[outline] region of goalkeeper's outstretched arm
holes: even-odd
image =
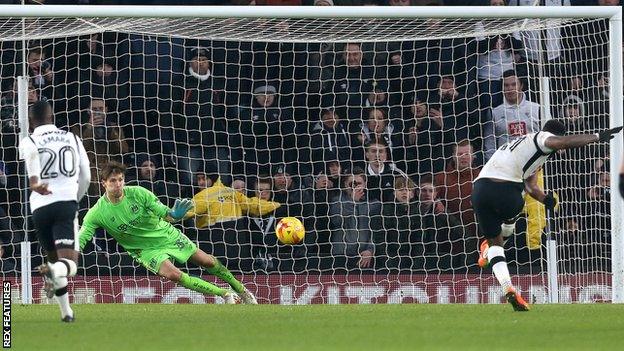
[[[193,201],[189,199],[176,199],[174,205],[171,209],[160,201],[152,191],[141,187],[136,187],[139,189],[140,193],[143,198],[143,202],[149,210],[160,218],[172,223],[183,219],[187,212],[189,212],[193,207]]]
[[[179,221],[185,218],[187,214],[193,207],[193,201],[189,199],[176,199],[174,205],[167,213],[165,220],[172,223]]]

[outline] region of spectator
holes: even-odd
[[[147,154],[140,154],[135,157],[136,164],[137,170],[137,181],[138,185],[149,189],[153,192],[158,196],[158,195],[154,190],[154,182],[157,176],[157,170],[155,160]]]
[[[474,165],[475,155],[474,148],[468,140],[463,140],[454,146],[453,159],[448,164],[446,170],[435,175],[434,181],[440,199],[444,201],[447,213],[455,218],[459,219],[464,230],[465,236],[462,241],[453,242],[453,252],[461,252],[470,254],[466,257],[466,262],[462,262],[461,266],[465,266],[472,265],[477,259],[476,255],[477,251],[478,237],[476,222],[471,202],[472,188],[472,184],[480,172],[481,168]]]
[[[409,176],[417,176],[420,174],[429,174],[437,172],[444,168],[444,163],[443,154],[441,146],[442,140],[442,119],[440,115],[430,115],[426,100],[416,95],[410,99],[409,105],[404,111],[403,115],[404,125],[403,135],[404,154],[397,162],[398,164],[405,163],[405,168]]]
[[[240,177],[237,177],[232,181],[231,188],[245,195],[247,194],[247,186],[244,178]]]
[[[388,147],[383,139],[377,139],[379,140],[370,142],[365,145],[366,169],[366,177],[368,181],[367,186],[369,193],[368,198],[372,200],[383,201],[389,201],[392,197],[392,192],[394,184],[394,178],[399,175],[406,176],[403,172],[396,167],[394,163],[390,162],[388,158]]]
[[[95,197],[100,195],[100,182],[97,170],[105,163],[111,160],[122,162],[122,156],[128,153],[129,148],[123,131],[110,116],[107,106],[104,100],[95,98],[90,101],[90,107],[87,113],[83,118],[83,124],[75,126],[71,129],[74,134],[81,137],[89,158],[91,170],[91,185],[88,191],[88,195]]]
[[[102,39],[102,33],[93,33],[95,34],[90,34],[86,40],[80,40],[78,44],[79,44],[78,52],[81,54],[78,59],[78,64],[81,71],[87,71],[91,68],[94,67],[106,57],[112,56],[115,54],[109,52],[106,56]]]
[[[609,116],[609,76],[605,73],[601,73],[597,75],[595,84],[589,91],[589,96],[587,100],[589,104],[588,114],[595,120],[592,124],[596,126],[596,128],[605,128],[608,126]]]
[[[279,248],[276,235],[274,235],[274,229],[277,222],[273,211],[257,216],[251,216],[249,225],[251,233],[252,247],[252,255],[254,259],[254,268],[266,271],[271,271],[278,268],[278,263],[276,260]],[[258,200],[270,202],[273,197],[272,191],[273,187],[271,178],[267,176],[261,176],[255,183],[254,195]]]
[[[589,96],[589,90],[586,85],[585,78],[581,75],[571,71],[571,73],[567,80],[567,84],[566,88],[563,92],[565,95],[562,97],[564,98],[570,95],[574,95],[579,97],[586,102]]]
[[[342,57],[344,64],[337,64],[329,83],[333,85],[325,91],[331,93],[335,100],[330,102],[332,105],[344,110],[348,120],[348,129],[353,130],[361,122],[361,110],[364,105],[366,86],[374,77],[374,67],[369,65],[364,65],[363,54],[361,44],[355,43],[346,43]]]
[[[521,41],[510,35],[494,35],[496,36],[481,37],[468,48],[478,54],[477,63],[477,73],[479,104],[480,110],[486,110],[499,105],[503,102],[502,91],[502,84],[503,72],[514,69],[514,63],[519,60],[519,55],[523,48]]]
[[[57,125],[61,126],[66,125],[70,128],[80,123],[80,111],[88,108],[91,97],[103,98],[109,101],[110,109],[123,115],[122,126],[130,116],[129,101],[130,97],[128,78],[129,70],[125,69],[129,54],[124,34],[111,32],[109,33],[95,33],[69,39],[60,40],[53,45],[53,53],[55,68],[63,81],[66,99],[65,106],[56,107],[56,115]]]
[[[563,100],[560,110],[560,118],[564,119],[564,122],[568,131],[572,133],[577,132],[584,132],[591,129],[585,110],[585,105],[583,101],[579,96],[574,95],[570,95]]]
[[[585,258],[595,259],[598,266],[608,269],[610,261],[610,255],[606,254],[597,256],[605,258],[596,258],[596,251],[597,247],[608,245],[611,241],[611,218],[610,213],[611,185],[609,172],[603,171],[592,177],[589,187],[585,189],[585,196],[580,197],[582,203],[585,208],[581,211],[581,215],[576,214],[576,219],[580,220],[581,228],[583,228],[583,235],[586,245],[583,246]],[[602,219],[595,223],[595,216]],[[599,250],[604,250],[604,247]]]
[[[17,92],[18,88],[17,85],[18,83],[16,78],[11,85],[10,83],[11,88],[6,90],[5,94],[0,96],[0,118],[1,126],[0,130],[4,133],[17,133],[19,128],[17,109],[18,97]],[[39,100],[40,95],[29,80],[28,93],[28,103],[29,105]],[[41,96],[41,100],[47,100],[47,98]]]
[[[394,156],[395,150],[399,150],[401,147],[401,136],[396,131],[395,125],[389,121],[385,110],[373,107],[367,110],[367,118],[365,122],[361,124],[360,134],[356,137],[358,144],[360,147],[378,140],[383,140],[387,146],[388,152],[390,152],[388,160],[395,160]]]
[[[320,171],[317,175],[313,177],[310,188],[316,190],[321,190],[329,192],[329,193],[322,197],[323,201],[314,201],[316,204],[324,202],[338,195],[337,193],[340,189],[340,178],[342,175],[342,167],[338,161],[329,159],[326,163],[324,170]]]
[[[420,220],[419,227],[424,245],[425,257],[425,268],[428,270],[437,270],[444,271],[452,268],[466,267],[465,262],[462,258],[463,252],[454,251],[453,247],[455,243],[460,242],[464,240],[461,223],[453,216],[447,213],[445,206],[438,200],[436,188],[430,179],[425,178],[420,182],[418,212]]]
[[[213,64],[210,58],[211,52],[205,48],[196,48],[187,51],[187,57],[185,77],[182,84],[174,85],[172,93],[172,121],[174,129],[174,140],[176,144],[177,165],[180,172],[180,181],[186,185],[190,185],[192,180],[191,175],[202,167],[202,163],[208,160],[216,166],[219,174],[223,175],[224,181],[229,182],[230,178],[231,168],[228,149],[228,123],[225,118],[225,108],[223,102],[223,80],[215,76],[213,72]]]
[[[307,229],[312,227],[307,225],[313,212],[311,199],[308,192],[304,191],[299,183],[293,176],[295,173],[292,165],[278,164],[273,166],[271,172],[273,187],[273,201],[280,203],[282,205],[276,212],[276,217],[296,217],[303,218]]]
[[[103,99],[112,103],[111,109],[115,111],[122,111],[125,122],[130,122],[130,117],[126,115],[129,108],[129,83],[120,80],[118,76],[118,70],[113,59],[105,59],[95,63],[91,72],[91,77],[87,84],[83,84],[82,96],[90,96]]]
[[[517,39],[522,40],[525,48],[521,53],[527,61],[529,71],[527,76],[532,77],[539,77],[538,67],[543,56],[545,55],[546,61],[543,67],[546,69],[545,76],[555,77],[560,73],[557,67],[562,63],[563,59],[562,55],[563,49],[560,27],[553,27],[543,30],[535,30],[513,33]],[[543,6],[571,6],[570,0],[545,0]],[[534,6],[534,1],[530,0],[509,0],[508,6]],[[542,48],[545,43],[546,49]]]
[[[352,174],[344,176],[343,189],[340,195],[332,201],[330,206],[332,254],[336,266],[343,266],[348,269],[355,268],[365,269],[374,267],[375,245],[373,239],[375,232],[381,229],[381,202],[368,197],[366,186],[366,177],[363,171],[357,167],[351,170]]]
[[[401,59],[403,65],[408,64],[407,70],[402,73],[403,78],[411,84],[403,86],[403,91],[431,91],[436,90],[438,82],[430,78],[442,75],[448,75],[453,76],[456,87],[465,87],[467,83],[467,76],[468,72],[476,68],[476,55],[471,55],[467,54],[467,44],[469,41],[464,38],[452,38],[447,39],[439,39],[419,40],[412,43],[413,47],[412,51],[402,52],[402,56],[406,57]],[[428,19],[423,24],[428,32],[432,32],[443,31],[442,20],[438,19]]]
[[[291,109],[280,107],[277,90],[274,85],[268,84],[259,86],[254,89],[254,98],[251,110],[241,117],[241,126],[240,131],[243,135],[243,146],[245,151],[246,175],[257,175],[269,172],[270,165],[291,162],[296,159],[295,145],[295,126]]]
[[[333,109],[326,109],[321,112],[321,121],[317,122],[313,127],[311,133],[312,160],[314,165],[314,173],[317,174],[325,168],[326,157],[333,159],[337,159],[344,167],[350,164],[352,157],[349,134],[337,111]]]
[[[363,106],[365,108],[370,108],[375,107],[383,109],[387,109],[389,105],[388,89],[388,85],[386,80],[374,80],[367,85],[366,90],[368,93],[366,94]]]
[[[330,202],[340,194],[340,181],[342,172],[342,168],[338,160],[326,159],[325,167],[321,170],[313,177],[309,177],[309,187],[314,206],[314,217],[309,220],[316,232],[317,236],[317,240],[305,240],[309,242],[313,241],[316,246],[315,250],[322,254],[330,254],[329,240],[330,236],[329,218],[329,210]],[[309,253],[312,248],[309,248]]]
[[[445,158],[451,156],[451,149],[453,144],[460,140],[465,139],[475,138],[480,135],[480,127],[478,117],[475,113],[477,109],[467,98],[457,90],[455,79],[452,75],[444,75],[439,78],[435,91],[429,99],[429,114],[436,121],[442,121],[442,141]]]
[[[154,157],[147,154],[138,154],[135,158],[137,172],[135,184],[150,190],[158,197],[161,202],[170,206],[174,205],[173,200],[181,196],[181,189],[177,183],[167,182],[164,179],[162,171],[158,169],[156,160]]]
[[[27,59],[28,73],[33,85],[40,95],[44,95],[56,100],[61,98],[61,89],[55,89],[55,85],[61,84],[56,81],[56,76],[52,66],[51,60],[47,60],[45,52],[40,48],[33,48],[28,51]]]
[[[394,183],[394,201],[388,202],[383,205],[383,227],[386,231],[385,238],[378,240],[376,247],[377,255],[380,259],[379,266],[392,270],[416,269],[424,269],[424,248],[420,232],[420,223],[418,207],[419,206],[415,192],[415,185],[409,178],[401,177],[396,177]]]
[[[503,73],[503,103],[492,110],[492,117],[495,140],[486,144],[486,153],[488,160],[497,148],[515,137],[524,135],[528,133],[539,131],[540,109],[539,104],[529,101],[526,97],[523,91],[524,87],[523,83],[513,70],[508,70]]]

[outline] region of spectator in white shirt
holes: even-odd
[[[524,52],[525,58],[530,61],[535,62],[539,61],[539,55],[543,55],[542,42],[545,39],[539,40],[543,37],[539,30],[527,31],[515,34],[516,38],[521,39],[523,42],[526,49]],[[555,61],[561,56],[562,48],[560,27],[546,29],[546,33],[545,44],[548,61]],[[534,0],[509,0],[508,6],[531,6],[542,5],[542,1],[544,6],[571,6],[570,0],[542,0],[538,1]]]
[[[495,137],[495,142],[490,138],[486,140],[486,159],[488,159],[498,147],[515,137],[540,130],[540,105],[534,102],[529,101],[525,95],[523,90],[524,86],[521,80],[512,69],[503,73],[503,103],[492,110],[493,133]]]

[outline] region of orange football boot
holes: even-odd
[[[516,311],[529,311],[529,305],[513,287],[512,287],[507,290],[507,291],[505,295],[506,299],[512,306],[515,312]]]
[[[487,252],[489,248],[489,245],[487,239],[484,239],[480,245],[479,252],[479,256],[478,263],[479,267],[484,268],[488,266],[489,265],[489,261],[487,257]]]

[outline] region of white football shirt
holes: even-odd
[[[59,129],[54,125],[48,124],[37,127],[30,136],[22,139],[19,146],[20,156],[25,162],[28,176],[37,176],[40,182],[47,183],[51,194],[43,195],[33,191],[30,196],[31,211],[55,202],[64,201],[78,201],[82,198],[90,180],[89,162],[86,151],[81,140],[72,133]]]
[[[545,146],[545,142],[548,137],[554,136],[552,133],[541,131],[536,133],[530,133],[510,141],[498,148],[494,154],[485,165],[476,179],[485,178],[491,178],[505,180],[515,182],[522,182],[533,174],[546,162],[548,157],[555,151]]]

